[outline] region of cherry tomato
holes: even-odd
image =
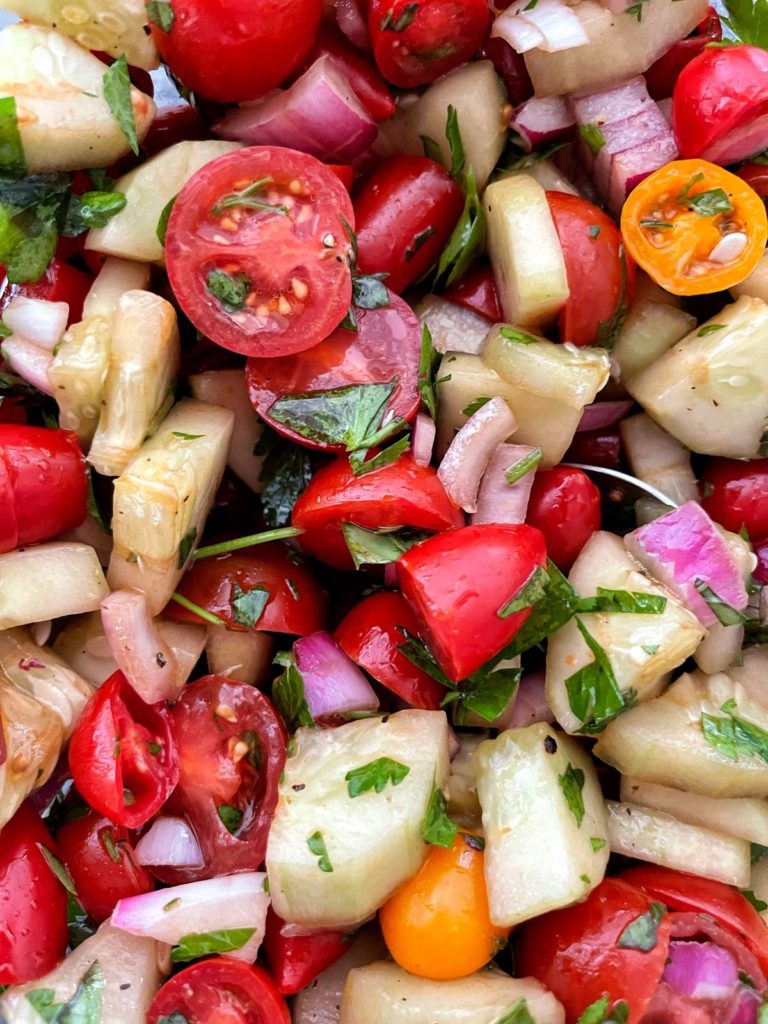
[[[488,17],[488,8],[485,0],[418,0],[414,3],[407,0],[371,0],[369,7],[369,26],[375,60],[384,77],[395,85],[406,88],[427,84],[470,59],[478,49],[485,35]]]
[[[651,97],[656,100],[666,99],[672,96],[675,85],[682,69],[709,44],[722,39],[722,28],[719,17],[715,8],[710,6],[707,18],[696,27],[695,32],[683,39],[679,40],[644,73],[646,84]]]
[[[526,522],[540,530],[545,537],[548,555],[563,572],[567,572],[583,547],[595,531],[601,528],[601,499],[599,490],[582,470],[564,466],[560,466],[536,473],[529,500]]]
[[[292,995],[309,985],[320,973],[343,956],[349,948],[350,935],[337,931],[321,932],[310,935],[285,936],[282,931],[284,923],[270,907],[267,917],[263,948],[278,990],[285,995]]]
[[[36,979],[55,967],[64,956],[68,941],[67,918],[67,893],[55,876],[41,851],[41,847],[55,854],[56,848],[44,823],[28,804],[23,804],[9,822],[4,826],[0,835],[0,985],[15,984]]]
[[[488,319],[492,323],[500,323],[503,319],[494,277],[490,264],[486,261],[482,261],[473,268],[460,282],[444,293],[445,299]]]
[[[740,168],[735,173],[743,180],[763,199],[764,203],[768,200],[768,165],[756,163],[747,163]]]
[[[290,1015],[286,1004],[269,975],[261,968],[229,957],[218,957],[195,963],[173,976],[158,992],[147,1012],[147,1024],[164,1024],[178,1018],[190,1024],[290,1024]]]
[[[464,199],[461,189],[445,170],[434,161],[418,156],[397,155],[384,158],[358,191],[354,201],[358,246],[358,268],[363,273],[387,273],[386,286],[399,293],[421,278],[437,260],[463,209]]]
[[[535,918],[524,925],[518,935],[516,966],[520,975],[534,977],[551,990],[564,1006],[568,1021],[576,1021],[587,1008],[608,994],[611,1004],[624,999],[630,1006],[628,1024],[638,1024],[658,985],[666,962],[671,927],[668,914],[657,924],[656,945],[647,952],[617,945],[617,941],[627,926],[649,911],[655,896],[647,895],[627,881],[609,876],[593,891],[585,902]]]
[[[546,195],[563,253],[570,295],[559,314],[558,321],[560,341],[582,346],[611,342],[620,329],[629,300],[634,267],[629,265],[623,249],[621,236],[614,222],[599,208],[581,197],[549,190]]]
[[[501,37],[493,37],[487,36],[480,52],[480,56],[491,61],[497,73],[504,83],[510,104],[516,107],[533,96],[534,91],[523,56],[519,54]],[[492,24],[495,19],[491,19],[488,24]],[[501,5],[496,4],[498,10]]]
[[[354,182],[355,175],[355,171],[354,167],[348,165],[332,164],[328,164],[328,169],[334,173],[339,179],[347,190],[350,191]]]
[[[352,90],[371,117],[378,121],[391,117],[395,112],[395,103],[388,86],[374,65],[353,46],[342,33],[328,25],[322,24],[302,69],[306,70],[321,56],[328,55],[347,79]]]
[[[268,699],[256,688],[221,675],[209,675],[187,685],[172,712],[181,766],[179,784],[172,798],[172,805],[184,814],[195,832],[203,854],[203,867],[155,870],[156,877],[172,884],[259,869],[264,859],[269,828],[277,801],[279,779],[284,767],[287,738],[281,721]]]
[[[312,156],[276,147],[252,147],[232,152],[208,163],[189,179],[176,200],[168,224],[165,249],[170,283],[183,310],[201,332],[222,347],[251,356],[279,356],[302,351],[322,341],[343,318],[351,300],[351,276],[348,263],[351,244],[344,221],[353,226],[354,218],[349,194],[334,173]]]
[[[254,630],[287,633],[302,636],[325,628],[327,597],[308,568],[281,544],[269,544],[195,561],[178,586],[177,591],[194,603],[218,616],[233,630]],[[243,595],[255,589],[267,590],[269,596],[261,616],[250,627],[238,605]],[[201,622],[198,616],[172,601],[164,611],[167,616],[182,621]]]
[[[418,872],[397,891],[380,910],[379,919],[384,939],[394,960],[410,974],[438,981],[462,978],[479,970],[489,962],[506,940],[509,931],[494,926],[490,919],[484,871],[483,843],[475,834],[458,831],[451,848],[431,847],[429,856]]]
[[[768,94],[765,88],[765,81],[768,74],[768,55],[762,47],[739,45],[720,48],[706,48],[684,67],[677,78],[673,95],[672,124],[681,157],[686,159],[696,157],[722,164],[736,163],[762,151],[768,143],[768,127],[765,116],[768,111]]]
[[[239,0],[173,0],[173,21],[167,33],[153,22],[153,36],[164,62],[189,89],[208,99],[224,103],[255,99],[278,86],[299,67],[312,45],[320,21],[322,0],[250,0],[246,5]]]
[[[401,594],[393,591],[382,591],[363,599],[349,612],[336,629],[335,638],[344,652],[376,680],[414,707],[427,710],[437,710],[446,694],[445,687],[414,665],[399,649],[406,639],[403,630],[413,635],[419,635],[419,620]]]
[[[120,672],[116,671],[89,699],[78,721],[70,741],[69,760],[72,777],[79,792],[92,807],[116,824],[135,829],[146,823],[160,808],[174,788],[179,778],[179,759],[169,711],[164,705],[146,705]]]
[[[701,476],[700,485],[703,495],[702,506],[713,519],[728,530],[736,533],[744,527],[752,540],[759,540],[768,537],[768,459],[745,461],[714,458],[708,462]]]
[[[632,191],[622,210],[621,229],[629,253],[657,284],[676,295],[696,295],[723,290],[743,281],[759,262],[768,239],[768,219],[763,201],[743,180],[714,164],[698,159],[671,162],[646,178]],[[715,261],[709,257],[731,232],[739,235],[734,250]]]
[[[610,468],[618,468],[621,460],[621,437],[615,428],[577,432],[564,457],[564,461],[600,466]]]
[[[294,505],[291,524],[306,531],[299,539],[304,550],[327,564],[340,569],[350,569],[354,567],[342,531],[342,523],[353,523],[369,530],[409,527],[422,530],[440,531],[463,525],[463,515],[450,501],[434,468],[417,466],[407,454],[382,469],[357,477],[351,470],[348,457],[342,455],[315,473],[306,489]]]
[[[499,613],[520,591],[538,566],[546,566],[546,552],[543,535],[531,526],[482,524],[438,534],[406,551],[396,563],[398,579],[403,593],[420,619],[430,648],[442,670],[454,681],[460,681],[480,668],[511,641],[530,614],[530,607],[501,618]]]
[[[250,400],[262,419],[282,435],[306,447],[323,450],[342,450],[343,446],[314,441],[297,434],[286,424],[270,416],[270,408],[278,399],[287,395],[326,391],[358,384],[397,382],[385,413],[409,420],[415,416],[419,403],[418,377],[421,346],[421,325],[409,306],[393,292],[389,292],[389,306],[372,309],[355,309],[358,331],[339,329],[309,351],[283,359],[249,360],[246,369],[246,379]]]
[[[0,403],[0,423],[27,424],[27,416],[26,411],[20,399],[12,397],[3,397]]]
[[[5,540],[0,542],[0,553],[22,545],[50,539],[81,524],[87,516],[88,482],[85,461],[76,436],[71,431],[0,422],[0,503],[6,523]]]
[[[113,823],[97,814],[91,813],[65,823],[58,831],[56,839],[63,862],[69,871],[82,906],[97,924],[110,917],[117,902],[121,899],[151,891],[154,887],[153,879],[146,869],[137,863],[128,830]]]
[[[81,320],[84,300],[93,282],[93,278],[88,274],[71,266],[55,255],[42,277],[35,283],[15,284],[8,282],[4,268],[0,266],[0,310],[4,309],[10,300],[18,295],[55,302],[67,302],[69,306],[69,324]]]

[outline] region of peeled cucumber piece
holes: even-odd
[[[733,297],[748,296],[760,299],[768,303],[768,249],[763,255],[752,273],[743,281],[731,287],[730,291]]]
[[[569,576],[570,583],[582,597],[595,597],[598,588],[653,595],[666,598],[666,606],[661,614],[641,614],[614,612],[580,613],[578,619],[605,652],[620,690],[638,703],[658,696],[668,680],[668,674],[694,653],[705,632],[695,615],[670,591],[652,579],[626,550],[620,538],[607,532],[598,532],[591,537],[576,560]],[[548,643],[546,667],[546,698],[560,725],[569,733],[578,732],[584,724],[571,709],[565,681],[595,659],[579,629],[576,620],[572,619],[551,636]]]
[[[157,235],[158,222],[165,207],[180,191],[189,178],[204,165],[220,156],[242,147],[239,143],[216,140],[185,141],[169,147],[117,180],[114,185],[114,190],[125,194],[127,202],[125,207],[103,227],[91,229],[86,238],[86,249],[143,262],[161,262],[164,257],[164,248]]]
[[[696,327],[696,319],[692,315],[661,300],[636,298],[627,315],[612,352],[614,363],[618,370],[619,379],[624,383],[650,365]]]
[[[413,308],[422,324],[428,326],[435,351],[444,353],[449,351],[479,354],[489,332],[490,324],[486,318],[441,297],[429,294]]]
[[[262,433],[263,426],[248,397],[243,369],[206,371],[189,377],[189,384],[194,397],[231,410],[234,415],[234,426],[227,459],[228,466],[250,489],[259,494],[262,489],[261,471],[265,456],[254,453]]]
[[[0,33],[0,96],[13,96],[16,100],[17,120],[29,173],[71,171],[86,167],[106,167],[130,153],[130,144],[104,98],[103,78],[106,67],[98,58],[58,31],[22,22],[8,26]],[[154,100],[131,86],[131,101],[139,142],[147,134],[156,110]]]
[[[266,860],[274,911],[287,922],[318,929],[348,928],[370,917],[402,883],[417,872],[430,850],[420,832],[434,787],[443,788],[448,776],[448,725],[444,711],[405,710],[382,718],[363,719],[330,730],[300,728],[295,735],[295,753],[287,759],[279,800],[270,832]],[[373,789],[350,797],[346,774],[386,757],[409,769],[397,786],[388,781],[380,793]],[[327,860],[316,851],[325,849]]]
[[[622,420],[619,426],[625,454],[634,475],[666,495],[674,504],[681,505],[688,501],[699,501],[699,494],[696,477],[691,467],[690,451],[677,440],[663,430],[644,412]]]
[[[0,555],[0,630],[95,610],[109,591],[98,557],[92,547],[81,543],[55,541],[19,549]]]
[[[488,247],[501,306],[505,319],[511,323],[532,327],[542,326],[552,322],[569,295],[564,259],[544,188],[529,175],[522,174],[496,181],[487,187],[483,199],[487,219]]]
[[[48,378],[53,390],[53,396],[58,405],[60,426],[75,433],[83,449],[87,451],[96,432],[102,410],[102,400],[108,371],[112,329],[108,320],[101,316],[92,316],[86,320],[72,325],[65,333],[59,344],[48,372]]]
[[[602,881],[608,861],[607,824],[603,797],[592,760],[575,740],[554,731],[545,722],[511,730],[481,744],[474,757],[485,838],[485,874],[491,920],[496,926],[510,927],[544,913],[582,900]],[[574,781],[574,773],[581,778],[581,786]]]
[[[137,290],[150,290],[151,267],[137,261],[125,260],[115,257],[108,257],[104,262],[85,298],[83,306],[83,319],[87,320],[96,315],[104,318],[113,326],[120,300],[126,292]]]
[[[536,1024],[565,1024],[565,1014],[561,1004],[537,980],[530,978],[512,978],[494,968],[487,968],[462,979],[436,982],[410,975],[396,964],[382,961],[349,971],[344,989],[339,1024],[493,1024],[508,1019],[513,1010],[518,1009],[520,1024],[531,1020]]]

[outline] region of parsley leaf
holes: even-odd
[[[768,49],[768,3],[764,0],[725,0],[725,6],[727,14],[720,13],[721,20],[741,42]]]
[[[466,167],[466,158],[455,107],[448,105],[445,133],[451,152],[451,174],[462,186],[465,197],[464,207],[458,221],[439,258],[434,283],[435,289],[449,287],[462,277],[484,246],[486,238],[486,218],[479,196],[473,167]]]
[[[513,658],[539,644],[572,618],[577,609],[579,597],[563,575],[551,561],[548,561],[548,581],[545,596],[534,607],[533,611],[507,648],[492,660],[496,665],[500,660]]]
[[[606,995],[588,1007],[579,1018],[577,1024],[627,1024],[629,1013],[629,1005],[623,1000],[617,1002],[609,1012],[610,997]]]
[[[309,456],[306,449],[283,438],[275,432],[265,429],[254,450],[254,454],[265,456],[261,469],[259,479],[262,488],[260,496],[263,519],[268,527],[280,527],[290,523],[293,506],[310,481],[312,472]]]
[[[721,213],[730,213],[734,208],[726,192],[720,187],[691,196],[687,196],[682,204],[702,217],[711,217]]]
[[[178,194],[172,197],[166,204],[161,212],[156,229],[156,235],[160,243],[164,246],[166,237],[168,224],[173,208],[178,197]]]
[[[768,909],[768,903],[757,897],[753,891],[748,889],[739,890],[752,906],[760,913]]]
[[[543,597],[546,592],[549,577],[546,570],[540,566],[536,566],[529,577],[510,600],[497,612],[497,616],[502,619],[508,618],[511,614],[517,613],[532,607]]]
[[[581,733],[590,733],[601,731],[610,720],[615,717],[629,705],[618,685],[611,664],[605,651],[590,634],[581,620],[577,617],[576,624],[585,642],[594,656],[594,660],[566,679],[565,684],[571,710],[582,723]]]
[[[583,789],[585,782],[585,776],[583,770],[573,767],[569,761],[564,774],[558,776],[558,781],[569,808],[577,822],[578,828],[582,824],[585,814],[585,807],[583,797]]]
[[[703,337],[723,329],[727,326],[723,324],[708,324],[699,328],[697,332],[697,337]]]
[[[105,100],[127,140],[134,154],[139,156],[139,146],[133,109],[131,92],[132,88],[125,53],[121,55],[103,74],[103,88]]]
[[[165,1015],[159,1018],[156,1024],[190,1024],[189,1019],[177,1011],[175,1011],[169,1015]]]
[[[69,946],[74,949],[95,933],[96,929],[77,898],[68,893],[67,912],[68,936]]]
[[[207,933],[195,933],[183,936],[171,950],[170,959],[172,963],[186,962],[215,953],[224,953],[240,949],[248,942],[255,932],[255,928],[237,928],[226,930],[214,931]]]
[[[389,293],[382,280],[389,275],[382,273],[376,274],[354,276],[352,284],[352,300],[354,305],[363,309],[383,308],[390,305]]]
[[[227,311],[235,311],[243,308],[247,297],[251,290],[252,283],[249,277],[244,273],[231,274],[218,268],[209,271],[206,281],[206,287],[209,293],[216,298]]]
[[[178,568],[180,569],[184,567],[196,543],[197,537],[197,530],[193,526],[182,539],[179,546],[178,559]]]
[[[527,1001],[523,998],[518,1001],[513,1007],[494,1022],[494,1024],[536,1024],[535,1020],[529,1012]]]
[[[431,334],[427,325],[423,323],[418,380],[419,392],[422,402],[427,409],[432,419],[436,420],[437,410],[437,402],[434,383],[434,377],[441,358],[440,353],[434,350]]]
[[[103,971],[98,961],[94,961],[82,976],[72,997],[64,1003],[56,1003],[54,990],[47,988],[35,989],[26,993],[25,998],[47,1024],[100,1024],[105,980]]]
[[[492,399],[488,396],[479,396],[471,402],[462,410],[462,414],[470,417]]]
[[[314,719],[305,698],[303,678],[296,664],[295,656],[289,652],[282,652],[275,657],[275,662],[283,666],[285,671],[281,676],[274,681],[272,689],[273,702],[288,728],[292,733],[299,726],[314,726]]]
[[[379,27],[381,31],[391,31],[397,33],[401,33],[405,31],[413,21],[419,9],[419,3],[406,3],[397,16],[395,16],[393,7],[389,9],[384,17],[381,21]]]
[[[437,845],[447,848],[451,847],[458,831],[458,827],[447,814],[445,800],[440,790],[434,785],[427,807],[426,814],[421,826],[421,835],[425,842],[431,845]]]
[[[607,843],[607,840],[597,837],[591,837],[590,841],[593,852],[597,852],[605,847]]]
[[[628,287],[626,255],[623,242],[619,242],[620,277],[620,291],[615,309],[609,319],[598,323],[597,344],[608,350],[612,349],[623,327],[628,307]]]
[[[445,130],[445,135],[449,145],[451,157],[450,175],[457,181],[461,182],[464,175],[466,160],[465,150],[461,136],[456,108],[450,104],[447,109],[447,116]]]
[[[357,570],[364,564],[387,564],[395,561],[406,551],[427,538],[428,534],[405,529],[398,531],[371,531],[350,523],[342,523],[343,534]]]
[[[236,582],[234,588],[234,595],[231,606],[233,622],[251,629],[255,627],[261,616],[271,596],[271,592],[266,587],[256,586],[245,592]]]
[[[37,847],[44,858],[51,871],[68,893],[77,898],[77,893],[72,879],[68,870],[65,866],[48,848],[41,843],[36,843]]]
[[[379,470],[397,461],[404,453],[410,449],[410,433],[397,440],[390,446],[380,451],[370,459],[366,459],[367,450],[352,452],[349,457],[349,461],[353,474],[357,477]]]
[[[503,326],[499,328],[499,333],[504,340],[526,345],[536,343],[539,339],[527,333],[508,326]]]
[[[148,19],[165,33],[170,33],[175,21],[175,15],[170,0],[147,0],[146,9]]]
[[[334,869],[329,858],[326,846],[321,832],[317,831],[307,839],[307,845],[311,853],[318,858],[318,866],[321,871],[325,873],[332,873]]]
[[[381,757],[369,763],[346,773],[345,780],[348,784],[347,789],[351,799],[373,790],[379,795],[390,782],[394,788],[401,783],[410,772],[410,767],[387,757]]]
[[[657,946],[657,933],[658,925],[664,917],[667,908],[660,902],[652,902],[649,910],[638,917],[626,926],[616,941],[617,948],[638,950],[642,952],[649,952]]]
[[[231,834],[235,834],[240,827],[244,816],[243,811],[233,805],[224,803],[217,807],[218,815],[224,825]]]
[[[590,150],[595,157],[606,143],[606,140],[597,124],[591,124],[579,125],[579,134],[581,138]]]
[[[713,612],[721,624],[728,626],[742,625],[746,620],[746,615],[724,602],[704,580],[697,577],[694,581],[694,587]]]
[[[27,173],[26,160],[18,127],[16,101],[14,97],[8,96],[0,99],[0,173],[7,174],[16,178],[24,177]]]
[[[758,757],[768,764],[768,731],[735,714],[736,704],[732,699],[724,703],[719,709],[729,717],[722,718],[703,712],[701,716],[702,731],[708,743],[723,756],[730,760],[738,760],[739,756],[750,757]]]
[[[505,477],[508,484],[513,485],[529,473],[537,468],[542,459],[542,452],[541,448],[537,446],[528,454],[524,456],[511,466],[505,472]]]
[[[667,606],[667,598],[661,595],[608,589],[599,586],[595,597],[580,598],[578,602],[578,612],[587,612],[620,613],[639,614],[662,614]]]

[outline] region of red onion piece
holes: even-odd
[[[510,126],[521,138],[527,152],[543,146],[571,136],[575,128],[575,120],[563,97],[533,97],[524,103],[515,111]]]
[[[757,1024],[757,1013],[759,1008],[762,1004],[762,997],[753,989],[742,986],[738,1004],[734,1013],[728,1024]]]
[[[379,708],[379,700],[367,679],[360,670],[339,647],[327,632],[319,631],[297,640],[294,649],[297,665],[304,681],[304,695],[312,715],[316,719],[357,711],[373,711]]]
[[[673,989],[682,994],[697,999],[723,999],[729,997],[738,984],[738,968],[735,957],[728,951],[709,942],[673,941],[669,944],[668,961],[663,973],[663,978]]]
[[[505,475],[506,471],[535,450],[533,447],[524,445],[500,444],[495,450],[482,477],[478,491],[476,512],[471,518],[472,524],[485,523],[498,523],[517,524],[525,522],[529,498],[535,474],[533,470],[527,473],[513,484],[509,484]]]
[[[261,145],[275,145],[299,150],[330,162],[350,163],[368,149],[378,134],[376,124],[356,97],[347,80],[330,57],[324,54],[287,90],[257,106],[231,111],[214,128],[221,137]]]
[[[647,176],[667,163],[676,160],[679,154],[672,132],[668,129],[656,138],[645,142],[612,156],[609,192],[607,199],[609,209],[617,215],[620,211],[625,200],[632,190]]]
[[[12,331],[48,351],[52,351],[61,338],[66,329],[69,315],[69,305],[65,302],[55,302],[18,295],[8,303],[3,312],[3,322]]]
[[[515,697],[503,714],[495,724],[498,729],[521,728],[540,722],[554,723],[554,715],[546,701],[545,692],[545,678],[544,671],[528,673],[522,677]]]
[[[364,9],[357,0],[336,0],[335,9],[336,20],[340,30],[350,41],[357,48],[369,53],[371,49],[370,35]]]
[[[641,111],[651,100],[643,77],[638,76],[607,90],[578,97],[571,97],[570,101],[576,121],[580,125],[595,124],[601,128],[605,124],[630,118]]]
[[[752,979],[758,992],[763,993],[768,985],[766,978],[754,954],[735,936],[721,926],[706,914],[677,912],[671,917],[671,940],[694,938],[698,940],[706,939],[731,953],[737,961],[738,968]]]
[[[541,45],[544,41],[543,33],[524,16],[520,13],[525,4],[524,0],[517,0],[494,20],[491,31],[491,37],[497,37],[502,39],[510,45],[515,52],[522,54]]]
[[[452,501],[467,512],[474,514],[477,510],[477,497],[481,479],[497,446],[508,438],[517,428],[517,422],[505,399],[494,397],[474,412],[454,437],[438,469],[438,475]]]
[[[50,808],[58,794],[66,786],[66,793],[71,786],[71,776],[67,752],[64,751],[48,779],[43,785],[32,790],[26,801],[28,802],[38,814],[42,814]],[[7,754],[3,730],[0,728],[0,766],[6,762]]]
[[[102,600],[101,607],[102,625],[114,660],[138,695],[149,705],[177,698],[185,682],[174,653],[160,633],[153,619],[144,593],[136,590],[115,590]]]
[[[589,40],[587,33],[579,18],[563,0],[537,0],[536,5],[526,4],[523,16],[543,35],[543,41],[538,48],[546,52],[554,52],[571,49],[587,44]]]
[[[156,818],[149,830],[142,836],[135,848],[136,860],[143,865],[153,867],[203,867],[203,856],[197,840],[189,824],[182,817],[163,816]]]
[[[611,401],[597,402],[585,407],[582,417],[576,429],[577,434],[579,432],[604,429],[618,423],[633,407],[633,400],[625,401]]]
[[[415,463],[420,466],[427,466],[431,463],[436,434],[436,425],[430,416],[424,412],[419,412],[415,422],[412,441],[412,456]]]
[[[12,371],[31,385],[47,395],[53,396],[53,389],[48,379],[47,372],[53,360],[52,354],[24,337],[18,336],[12,336],[3,341],[1,349],[2,355]]]
[[[597,190],[606,195],[609,191],[612,162],[612,157],[616,155],[662,136],[671,136],[671,129],[655,103],[651,99],[642,110],[631,117],[606,124],[600,128],[605,142],[595,159],[593,174]]]

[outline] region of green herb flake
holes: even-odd
[[[67,897],[67,921],[69,946],[74,949],[95,933],[96,927],[87,914],[77,898],[68,892]]]
[[[235,834],[241,826],[244,815],[243,811],[231,804],[225,803],[217,806],[217,812],[220,819],[230,834]]]
[[[112,861],[119,864],[121,862],[121,858],[114,841],[108,829],[104,829],[101,833],[101,840],[108,854]]]
[[[640,220],[640,226],[647,229],[654,230],[661,230],[672,229],[674,226],[672,222],[664,221],[655,219],[645,218]]]
[[[125,54],[122,54],[103,74],[103,87],[104,97],[114,117],[126,138],[134,154],[139,156],[139,146],[132,102],[132,88]]]
[[[654,645],[641,645],[641,649],[646,653],[652,656],[658,652],[660,645],[656,644]]]
[[[421,135],[419,137],[422,143],[424,154],[427,158],[432,160],[438,164],[442,164],[442,152],[439,144],[433,139],[427,136]]]
[[[696,590],[715,615],[720,623],[725,626],[735,626],[742,625],[746,620],[746,616],[722,600],[707,583],[703,578],[696,578],[693,583]]]
[[[768,732],[751,722],[735,714],[736,708],[735,700],[725,701],[720,709],[727,717],[723,718],[702,712],[700,721],[705,739],[716,751],[729,760],[736,761],[741,757],[758,757],[768,764]]]
[[[432,419],[436,420],[437,410],[437,403],[434,377],[441,358],[440,354],[434,350],[431,334],[427,325],[423,323],[418,380],[419,394],[423,403]]]
[[[457,111],[455,106],[449,104],[447,108],[447,115],[445,129],[445,135],[448,142],[451,155],[451,165],[448,171],[454,179],[461,182],[464,174],[466,163],[466,156],[460,130]]]
[[[638,614],[663,614],[667,604],[667,598],[661,595],[609,589],[598,586],[596,596],[589,598],[579,598],[577,611],[592,613],[598,612],[607,613]]]
[[[633,949],[646,953],[656,948],[658,937],[658,926],[666,913],[666,908],[663,903],[652,902],[649,910],[632,921],[624,928],[616,942],[617,947],[623,949]]]
[[[49,868],[55,877],[72,896],[77,897],[77,893],[72,879],[68,870],[65,866],[48,848],[41,843],[36,843],[37,847],[44,858]]]
[[[576,624],[586,644],[594,656],[594,660],[566,679],[565,684],[571,710],[582,723],[580,732],[586,733],[600,732],[610,720],[626,709],[628,703],[617,683],[613,669],[605,651],[592,636],[579,618],[576,618]]]
[[[283,652],[275,658],[277,663],[283,666],[284,673],[273,682],[272,695],[274,704],[291,732],[301,726],[308,727],[314,725],[314,719],[305,698],[303,678],[296,664],[295,656],[289,652]]]
[[[0,173],[16,178],[24,177],[27,173],[26,159],[18,126],[16,101],[13,96],[0,98]]]
[[[384,308],[390,306],[389,292],[382,280],[389,275],[382,273],[378,274],[354,276],[352,283],[352,299],[355,306],[364,309]]]
[[[235,582],[231,608],[233,622],[253,630],[261,617],[271,596],[270,590],[262,586],[257,586],[245,591]]]
[[[585,814],[585,807],[583,797],[583,789],[585,782],[585,776],[583,770],[573,767],[570,761],[564,774],[558,776],[558,782],[571,812],[576,820],[578,828],[582,824]]]
[[[732,212],[734,207],[725,191],[721,188],[715,188],[692,196],[688,195],[684,200],[682,204],[702,217],[712,217],[718,214],[726,214]]]
[[[588,229],[589,238],[596,239],[599,237],[601,229],[599,225],[590,225]]]
[[[469,267],[485,246],[487,227],[484,209],[480,201],[474,170],[466,165],[466,157],[455,107],[448,105],[445,132],[451,154],[451,173],[463,188],[465,199],[463,210],[453,231],[440,256],[433,284],[435,290],[446,289],[462,278]]]
[[[397,15],[394,14],[394,8],[390,8],[380,23],[379,27],[381,31],[389,31],[397,33],[402,33],[410,26],[419,10],[419,3],[407,3]]]
[[[697,172],[683,187],[678,195],[677,200],[678,204],[685,205],[686,203],[691,189],[704,180],[704,176],[703,172]]]
[[[178,193],[170,199],[163,208],[159,217],[156,229],[156,237],[164,247],[166,238],[168,224],[173,208],[178,197]]]
[[[312,473],[308,452],[301,446],[293,444],[272,431],[264,429],[253,454],[263,456],[259,479],[261,487],[260,499],[263,519],[266,525],[274,528],[289,524],[294,505],[309,483]]]
[[[592,1004],[579,1017],[577,1024],[627,1024],[629,1013],[629,1005],[623,1000],[619,1001],[609,1010],[610,999],[607,995]]]
[[[177,565],[179,569],[184,567],[194,548],[197,538],[197,529],[193,527],[183,537],[179,546],[178,559]]]
[[[751,905],[760,913],[768,910],[768,903],[757,897],[753,891],[748,889],[739,890]]]
[[[525,332],[520,331],[514,328],[506,326],[499,327],[500,336],[508,341],[526,345],[537,343],[539,339]]]
[[[396,440],[393,444],[382,450],[369,459],[366,459],[367,451],[356,451],[349,454],[349,464],[355,477],[359,477],[381,469],[395,462],[410,449],[410,435],[406,435]]]
[[[146,9],[148,19],[165,33],[170,33],[175,21],[175,14],[170,0],[147,0]]]
[[[590,842],[593,852],[597,852],[604,848],[607,844],[607,840],[602,838],[596,837],[591,837]]]
[[[424,819],[421,826],[421,836],[426,843],[448,848],[452,846],[459,828],[447,814],[445,799],[441,791],[434,784]]]
[[[209,293],[220,302],[223,307],[229,312],[237,311],[243,308],[246,300],[252,288],[252,283],[249,277],[244,273],[231,274],[221,269],[216,268],[209,271],[206,281],[206,286]]]
[[[62,230],[62,234],[68,237],[74,237],[92,228],[100,228],[105,226],[114,216],[122,211],[127,205],[127,198],[123,193],[111,191],[105,192],[91,191],[80,196],[72,194],[67,208],[66,217]]]
[[[329,858],[325,842],[320,831],[315,831],[307,840],[307,845],[311,853],[318,858],[318,866],[321,871],[325,873],[332,873],[334,869]]]
[[[595,157],[606,144],[606,139],[597,124],[591,123],[579,126],[579,135]]]
[[[725,0],[724,7],[718,11],[720,19],[737,39],[742,42],[760,47],[764,49],[768,48],[768,3],[764,0]],[[757,162],[766,163],[765,154],[760,154],[757,158],[753,157],[749,162]],[[722,40],[731,44],[734,40]]]
[[[182,904],[182,900],[178,897],[175,898],[171,899],[168,903],[164,904],[162,908],[164,912],[169,912]]]
[[[513,658],[538,645],[554,633],[573,617],[577,609],[579,597],[563,575],[551,561],[548,561],[548,580],[545,598],[534,607],[531,614],[508,646],[493,659],[495,663],[504,659]]]
[[[542,566],[536,566],[530,576],[508,602],[497,612],[497,616],[502,619],[507,618],[513,614],[529,609],[544,597],[548,583],[548,573]]]
[[[542,449],[537,446],[528,454],[524,456],[505,471],[505,477],[508,484],[513,485],[529,473],[537,468],[541,461],[542,457]]]
[[[492,1023],[495,1024],[536,1024],[536,1020],[532,1016],[528,1008],[527,1000],[523,998],[516,1002],[513,1007]],[[534,5],[537,0],[531,0]]]
[[[205,933],[195,933],[183,936],[171,950],[170,959],[172,963],[179,963],[186,962],[215,953],[225,953],[240,949],[248,942],[255,932],[255,928],[238,928]]]
[[[371,762],[348,772],[345,776],[349,798],[355,798],[367,792],[374,791],[378,794],[382,793],[389,782],[394,787],[398,786],[410,772],[410,767],[387,757],[381,757]]]
[[[491,398],[487,396],[480,396],[471,402],[462,410],[462,414],[468,417],[470,417],[476,412],[489,402],[491,401]]]
[[[88,484],[87,507],[88,513],[94,520],[105,534],[110,534],[110,530],[104,518],[100,508],[95,494],[93,482],[93,472],[89,466],[88,473]]]
[[[198,435],[190,434],[178,431],[172,431],[172,436],[173,436],[185,441],[189,441],[199,439],[204,437],[206,435]]]
[[[169,1015],[165,1015],[158,1018],[157,1024],[190,1024],[190,1020],[178,1011],[174,1011]]]
[[[56,1003],[54,990],[47,988],[35,989],[25,993],[25,998],[47,1024],[99,1024],[102,1020],[102,1006],[105,983],[104,971],[98,961],[94,961],[80,979],[72,997],[64,1003]]]
[[[387,564],[395,561],[406,551],[427,538],[428,534],[405,529],[400,531],[371,531],[350,523],[342,523],[342,533],[357,570],[364,564]]]

